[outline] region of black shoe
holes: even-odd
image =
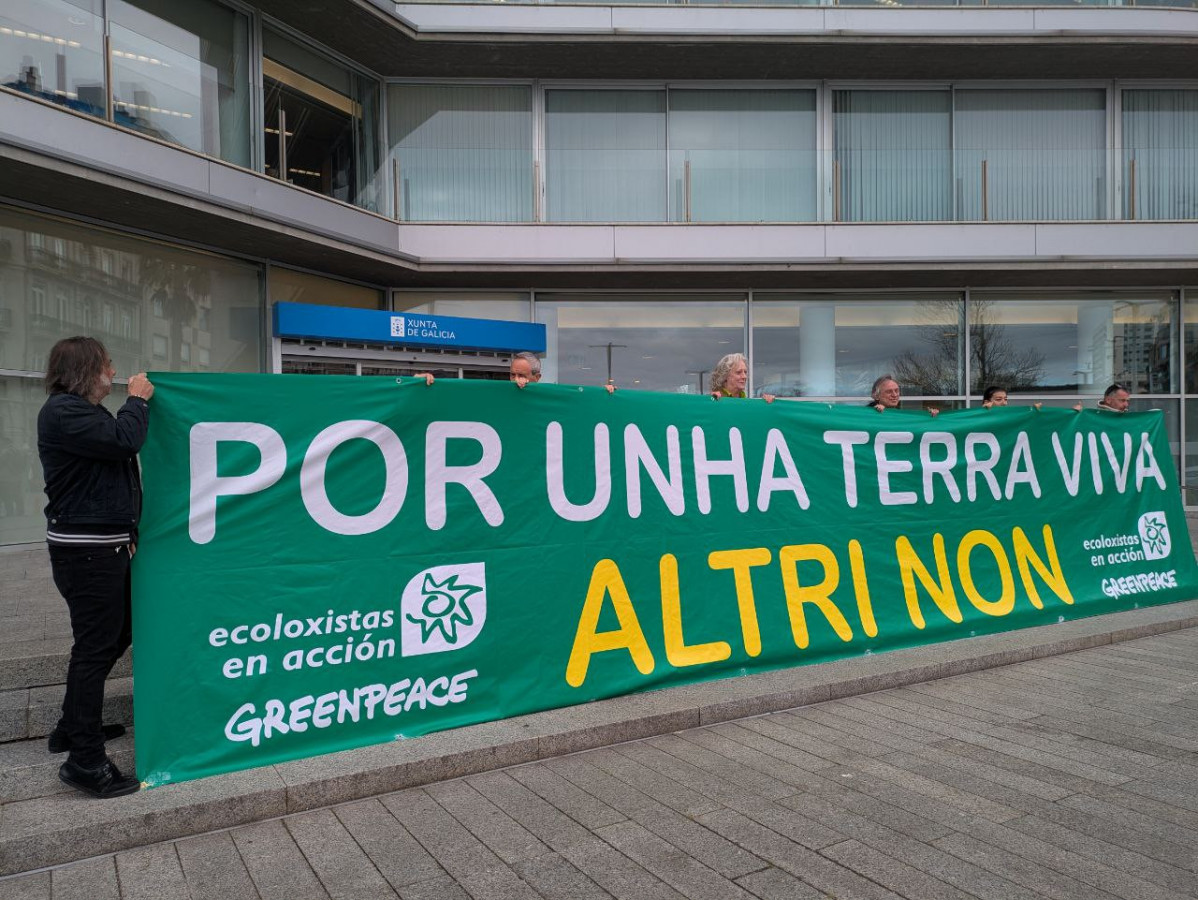
[[[71,739],[61,727],[56,726],[48,738],[48,748],[50,753],[59,753],[69,751],[72,745]],[[104,724],[101,729],[105,740],[112,740],[125,734],[126,730],[125,726],[121,724]]]
[[[112,761],[106,758],[100,766],[90,769],[82,767],[68,759],[59,769],[59,778],[65,783],[93,797],[102,799],[127,795],[137,792],[140,788],[140,782],[134,777],[124,776]]]

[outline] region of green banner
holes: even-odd
[[[625,693],[1009,630],[1195,597],[1198,579],[1162,416],[1016,407],[929,414],[810,403],[764,402],[547,385],[375,378],[159,374],[144,451],[145,510],[134,568],[136,770],[151,786],[324,753]]]

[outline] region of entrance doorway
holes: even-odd
[[[507,354],[483,351],[434,350],[401,346],[386,346],[352,342],[282,338],[277,340],[273,372],[287,374],[310,374],[402,377],[430,371],[436,378],[458,378],[508,380],[509,363]]]

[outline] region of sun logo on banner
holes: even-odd
[[[458,575],[451,576],[441,583],[437,583],[430,574],[425,574],[423,589],[424,599],[420,618],[409,614],[405,617],[421,626],[423,638],[426,642],[434,630],[440,630],[446,641],[451,644],[456,644],[458,639],[457,628],[459,623],[469,626],[474,620],[466,601],[468,597],[483,590],[479,585],[458,585]]]
[[[1146,559],[1160,559],[1168,556],[1171,551],[1171,537],[1163,511],[1157,511],[1143,514],[1139,519],[1138,528],[1142,548]]]
[[[406,656],[460,649],[474,640],[481,630],[486,618],[486,589],[485,568],[482,562],[433,567],[416,574],[405,587],[401,601],[402,655]]]

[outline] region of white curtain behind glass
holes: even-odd
[[[390,155],[398,161],[400,218],[407,221],[458,221],[491,222],[531,221],[533,205],[533,173],[531,88],[523,85],[392,85],[388,87]]]
[[[691,221],[718,222],[807,222],[816,218],[816,141],[815,92],[810,90],[670,90],[669,99],[670,220],[685,221],[687,212],[687,167],[689,162],[689,209]]]
[[[1128,90],[1123,92],[1124,196],[1124,216],[1137,219],[1198,219],[1198,90]],[[1132,160],[1134,160],[1135,210],[1130,209],[1132,193]]]
[[[952,206],[951,99],[948,91],[880,91],[858,90],[834,92],[835,160],[840,168],[840,218],[844,221],[933,221],[950,219]]]
[[[665,221],[666,217],[666,135],[665,92],[657,90],[552,90],[545,92],[547,220],[554,221],[613,222]]]
[[[1106,215],[1106,150],[1105,91],[1092,89],[1060,90],[960,90],[955,93],[955,138],[958,185],[958,218],[963,220],[1034,221],[1103,219]],[[987,204],[983,204],[983,160],[986,164]]]

